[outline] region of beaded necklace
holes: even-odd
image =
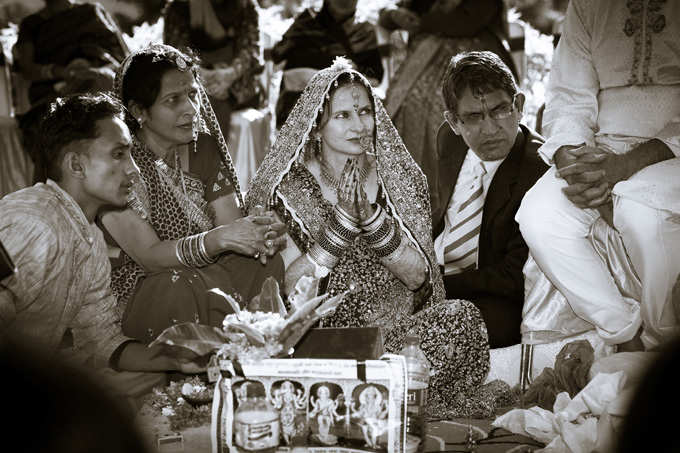
[[[321,173],[320,174],[322,182],[330,188],[334,189],[338,189],[341,185],[341,181],[337,179],[333,176],[329,170],[330,165],[320,155],[319,160]],[[366,181],[372,167],[372,163],[367,158],[364,160],[364,164],[359,173],[359,179],[362,184]]]

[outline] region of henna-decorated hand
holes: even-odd
[[[358,218],[359,214],[357,210],[356,201],[356,188],[359,178],[356,160],[348,158],[341,176],[341,184],[337,191],[338,199],[338,206],[345,212],[355,218]]]
[[[371,218],[374,214],[375,210],[368,199],[365,190],[363,183],[357,183],[356,206],[358,217],[361,223]]]

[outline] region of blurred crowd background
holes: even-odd
[[[555,36],[559,28],[568,0],[506,0],[509,11],[509,20],[521,22],[524,26],[526,65],[522,88],[527,95],[524,121],[530,126],[535,126],[537,113],[544,102],[544,88],[549,72]],[[162,12],[167,0],[100,0],[99,2],[117,21],[131,50],[138,49],[153,41],[162,42]],[[268,34],[274,42],[287,30],[296,14],[307,7],[320,7],[322,0],[258,0],[260,7],[260,29]],[[3,48],[5,60],[11,59],[11,48],[15,41],[19,24],[24,17],[39,10],[44,4],[42,0],[4,0],[0,5],[0,42]],[[391,4],[395,4],[397,0],[359,0],[357,7],[357,18],[377,21],[378,10]],[[395,48],[395,59],[399,61],[399,49]]]

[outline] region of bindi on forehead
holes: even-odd
[[[187,93],[191,90],[197,88],[198,85],[195,78],[188,71],[184,73],[177,71],[171,71],[163,75],[161,82],[161,93],[171,93],[182,92]]]
[[[459,103],[461,113],[479,113],[486,110],[486,111],[495,109],[513,100],[508,101],[505,95],[503,94],[493,92],[489,93],[482,93],[478,92],[476,93],[470,93],[470,97],[465,96]]]
[[[357,87],[352,84],[350,85],[342,86],[333,94],[331,107],[333,111],[354,109],[355,112],[361,107],[361,104],[366,102],[367,98],[366,92],[362,89],[361,84]]]

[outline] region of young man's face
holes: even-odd
[[[101,206],[106,205],[121,206],[125,205],[133,183],[138,173],[138,169],[130,156],[131,144],[131,138],[128,128],[120,119],[113,117],[96,121],[100,135],[90,143],[88,149],[80,154],[79,161],[83,167],[82,192],[88,199],[88,204]]]
[[[484,161],[492,161],[501,159],[507,156],[514,144],[518,131],[518,126],[521,119],[524,96],[521,92],[514,99],[504,90],[498,89],[477,97],[467,87],[458,103],[456,112],[447,112],[446,118],[456,134],[461,136],[469,147]]]

